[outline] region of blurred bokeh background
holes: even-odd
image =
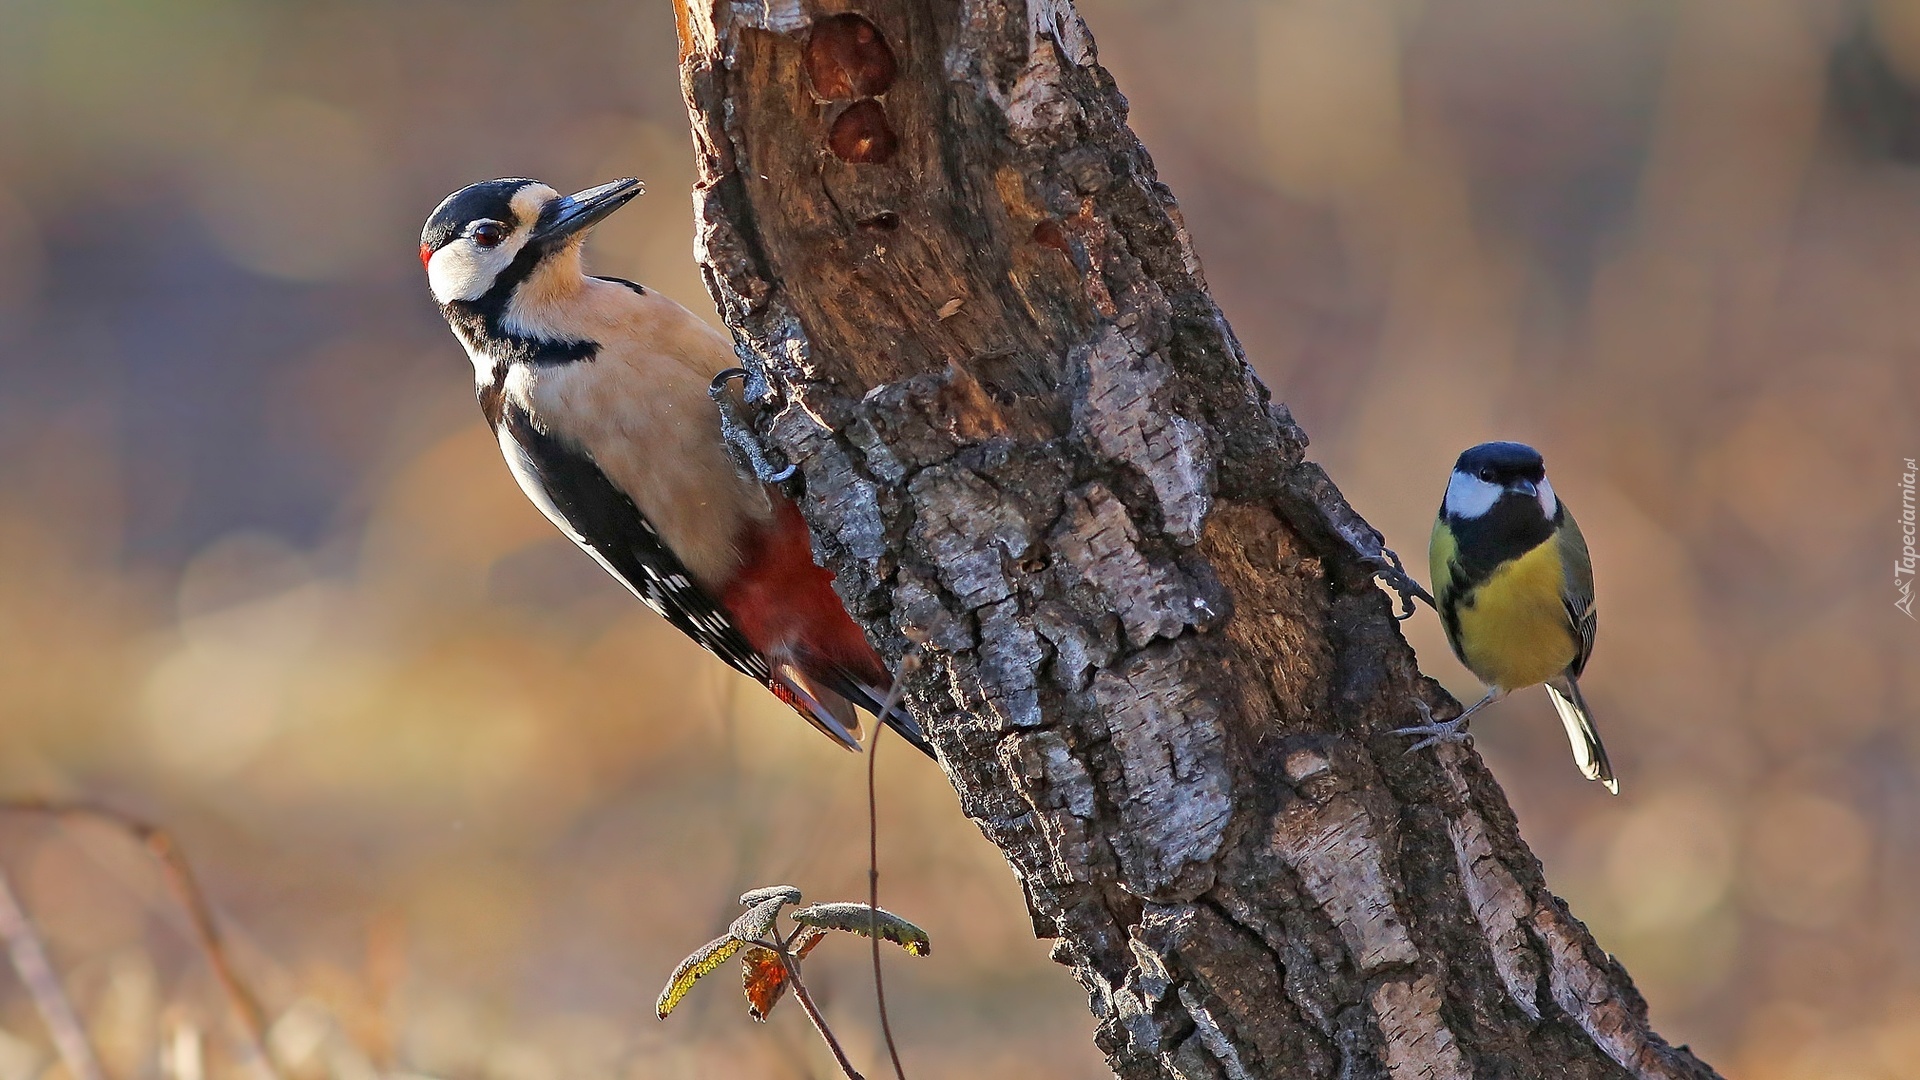
[[[301,1077],[416,1073],[501,1080],[828,1075],[796,1009],[752,1028],[725,973],[662,1025],[650,1002],[674,960],[729,921],[742,887],[790,879],[818,900],[863,895],[861,767],[694,650],[558,538],[511,486],[471,402],[468,366],[429,304],[414,255],[417,225],[443,194],[475,178],[528,173],[567,189],[635,173],[653,192],[598,230],[593,260],[710,313],[690,257],[690,156],[665,2],[0,0],[0,792],[96,796],[168,824],[197,863],[276,1022],[275,1044]],[[1639,980],[1660,1031],[1744,1079],[1902,1080],[1920,1072],[1920,625],[1893,608],[1902,459],[1920,455],[1920,0],[1085,0],[1084,12],[1192,229],[1212,285],[1251,355],[1354,503],[1416,562],[1453,455],[1494,436],[1538,444],[1596,554],[1602,634],[1586,685],[1624,784],[1618,800],[1577,778],[1543,695],[1516,694],[1475,727],[1554,883]],[[890,963],[895,1011],[915,1077],[1099,1077],[1081,994],[1030,937],[1016,887],[933,769],[893,744],[881,751],[885,901],[932,931],[934,959]],[[0,820],[0,863],[43,929],[115,1080],[232,1074],[232,1024],[153,868],[127,840],[101,828]],[[817,990],[861,1061],[878,1061],[858,946],[816,953]],[[47,1038],[15,983],[0,977],[0,1080],[34,1080],[51,1066]],[[1479,693],[1424,615],[1408,628],[1430,671],[1467,699]]]

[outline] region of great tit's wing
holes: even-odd
[[[1591,559],[1583,536],[1574,518],[1561,501],[1558,508],[1561,519],[1556,534],[1563,571],[1562,600],[1578,645],[1575,658],[1568,668],[1569,673],[1576,678],[1582,673],[1592,651],[1597,631]]]
[[[1439,607],[1444,609],[1455,592],[1453,580],[1455,569],[1453,561],[1457,550],[1456,542],[1443,513],[1437,517],[1430,537],[1429,550],[1429,566],[1431,590]]]
[[[1449,525],[1444,510],[1437,517],[1430,537],[1429,550],[1429,565],[1431,590],[1450,645],[1456,656],[1465,662],[1459,643],[1460,631],[1457,602],[1466,588],[1457,559],[1458,548],[1457,540]]]

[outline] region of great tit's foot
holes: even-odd
[[[739,452],[739,458],[753,477],[766,484],[778,484],[791,478],[797,471],[797,465],[788,464],[783,468],[775,468],[766,450],[753,430],[739,415],[735,400],[727,391],[728,383],[736,379],[744,380],[746,392],[752,401],[766,395],[765,379],[744,368],[731,368],[719,373],[710,384],[709,395],[719,409],[721,433],[724,439]]]
[[[1409,754],[1442,742],[1470,743],[1472,736],[1467,730],[1470,710],[1451,720],[1442,722],[1434,720],[1431,710],[1423,700],[1415,696],[1411,700],[1426,723],[1392,730],[1391,734],[1427,736],[1406,749]]]
[[[1392,549],[1382,546],[1377,555],[1362,554],[1363,563],[1373,569],[1376,577],[1381,578],[1398,597],[1400,609],[1394,616],[1397,621],[1405,621],[1415,614],[1414,600],[1418,598],[1437,610],[1437,604],[1431,594],[1408,574],[1400,557]]]

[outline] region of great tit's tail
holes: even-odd
[[[1592,719],[1591,713],[1579,690],[1576,680],[1569,675],[1549,680],[1546,685],[1552,701],[1564,725],[1577,766],[1587,779],[1602,782],[1612,794],[1618,795],[1618,786],[1605,750]]]

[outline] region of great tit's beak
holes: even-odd
[[[544,209],[530,239],[536,243],[555,244],[583,232],[644,192],[644,182],[634,178],[625,178],[584,190],[552,202]]]
[[[1536,485],[1531,480],[1517,479],[1507,485],[1507,490],[1530,498],[1538,498],[1538,492]]]

